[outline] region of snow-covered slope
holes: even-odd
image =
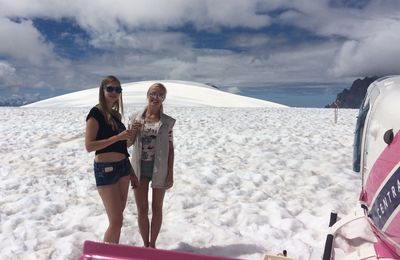
[[[175,160],[174,173],[174,187],[165,194],[163,222],[157,245],[160,249],[165,249],[252,260],[261,260],[264,253],[273,254],[287,250],[289,256],[296,260],[321,259],[328,228],[330,212],[334,210],[341,216],[351,213],[358,200],[362,177],[351,170],[352,158],[353,133],[358,110],[352,109],[340,110],[335,125],[333,109],[270,108],[169,107],[166,112],[177,120],[174,129]],[[0,167],[0,259],[78,259],[85,240],[101,241],[107,226],[107,216],[96,188],[93,173],[94,153],[87,153],[84,147],[85,118],[91,108],[16,108],[2,107],[0,111],[0,153],[2,160]],[[142,242],[137,224],[137,210],[132,190],[130,190],[120,240],[122,244],[141,246]],[[135,109],[128,106],[126,116]]]
[[[146,94],[149,87],[156,82],[161,82],[166,86],[168,93],[165,102],[165,106],[192,107],[202,107],[206,106],[217,107],[286,107],[283,105],[254,98],[247,97],[222,91],[208,85],[193,82],[181,81],[144,81],[140,82],[136,82],[123,84],[123,97],[124,105],[146,105]],[[95,105],[98,101],[98,88],[93,88],[59,96],[26,105],[25,107],[85,107]]]

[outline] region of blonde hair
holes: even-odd
[[[165,99],[167,94],[167,90],[165,86],[161,83],[157,82],[157,83],[152,84],[149,88],[147,92],[147,98],[149,98],[150,90],[153,87],[157,87],[161,89],[164,93],[164,101]],[[163,112],[163,105],[161,105],[160,108],[160,112]],[[147,111],[147,107],[146,105],[146,109]]]
[[[119,99],[112,105],[111,109],[108,108],[105,97],[104,92],[105,87],[109,84],[112,83],[116,83],[120,86],[122,85],[121,84],[117,77],[110,75],[106,77],[101,81],[101,82],[99,90],[99,102],[98,107],[102,112],[104,116],[107,123],[111,125],[113,130],[116,130],[118,127],[117,123],[114,119],[113,116],[114,116],[120,120],[121,120],[123,112],[123,104],[122,93],[119,94]]]

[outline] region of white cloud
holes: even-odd
[[[349,76],[362,75],[366,76],[371,75],[375,75],[379,76],[391,74],[400,74],[400,62],[398,57],[400,57],[400,50],[398,46],[400,45],[400,35],[397,33],[400,32],[400,27],[399,25],[374,34],[359,41],[354,40],[345,42],[337,55],[334,66],[331,72],[336,76]]]
[[[328,40],[333,38],[336,42],[342,40],[343,42],[333,58],[333,62],[331,66],[327,67],[328,71],[327,75],[338,78],[347,77],[359,77],[377,75],[400,74],[400,60],[396,58],[400,53],[398,46],[400,45],[400,38],[399,34],[400,30],[400,1],[370,1],[366,7],[362,9],[354,8],[333,8],[325,1],[308,3],[301,1],[295,1],[291,3],[284,3],[289,10],[285,12],[279,17],[279,21],[289,25],[297,26]]]
[[[246,1],[238,0],[176,0],[166,1],[162,0],[132,1],[129,2],[122,0],[111,2],[107,1],[97,1],[93,3],[90,0],[90,5],[85,8],[80,9],[78,19],[85,28],[93,28],[101,33],[105,27],[108,31],[119,27],[118,24],[126,26],[131,29],[140,28],[161,28],[182,26],[188,23],[199,29],[217,29],[221,26],[232,27],[239,27],[258,28],[268,25],[270,22],[268,15],[261,15],[257,14],[257,1],[251,0]],[[89,16],[93,20],[88,20]],[[93,15],[87,15],[88,13]]]
[[[4,88],[16,85],[18,82],[16,75],[16,69],[6,62],[4,62],[0,61],[0,88]]]
[[[141,32],[129,34],[125,32],[121,32],[111,33],[99,35],[95,38],[90,41],[93,46],[97,48],[113,50],[118,49],[144,50],[147,52],[176,52],[180,49],[190,47],[190,39],[185,34],[177,32],[164,32],[160,31],[158,32]]]
[[[257,8],[260,1],[252,0],[243,1],[241,0],[171,0],[167,1],[161,0],[134,1],[116,0],[80,1],[82,0],[60,1],[32,1],[24,0],[11,2],[7,0],[0,0],[0,5],[2,8],[0,15],[5,16],[40,17],[45,17],[57,19],[64,17],[71,17],[76,19],[80,26],[90,31],[97,33],[102,33],[112,31],[118,31],[121,27],[126,27],[130,29],[141,28],[165,28],[171,26],[181,26],[187,23],[191,23],[196,27],[201,29],[218,27],[222,26],[233,27],[242,26],[240,27],[258,28],[268,25],[270,22],[269,16],[257,14]]]
[[[0,56],[7,57],[9,66],[15,68],[14,75],[25,85],[40,87],[86,88],[97,83],[100,77],[111,73],[129,80],[176,79],[206,82],[224,86],[263,85],[270,83],[299,82],[340,82],[349,81],[349,77],[357,77],[369,74],[398,72],[400,65],[398,48],[399,38],[395,33],[400,31],[399,20],[400,1],[369,1],[365,9],[349,8],[344,5],[330,6],[331,1],[287,0],[150,0],[146,1],[102,0],[95,1],[85,0],[56,1],[40,0],[33,1],[27,0],[12,1],[0,0],[0,33],[5,36],[0,43]],[[62,60],[51,43],[33,25],[31,20],[36,17],[54,19],[69,18],[76,22],[88,34],[89,40],[75,36],[81,50],[85,47],[95,47],[97,52],[75,60]],[[191,39],[192,35],[186,33],[184,26],[202,30],[217,34],[222,31],[222,27],[230,29],[229,36],[213,50],[211,46],[197,48],[203,39]],[[277,32],[269,34],[268,26],[289,27],[293,30],[285,35]],[[22,22],[16,22],[8,17],[20,17]],[[230,51],[232,47],[238,47],[240,51]],[[293,41],[295,33],[300,42]],[[246,32],[243,28],[252,29]]]
[[[217,26],[236,27],[246,27],[255,29],[270,25],[271,21],[268,15],[264,14],[257,14],[258,1],[250,0],[246,1],[238,0],[221,0],[219,1],[209,0],[205,1],[207,10],[206,15],[202,20],[204,22],[208,20],[214,22]],[[196,24],[197,20],[192,21]],[[198,13],[201,15],[204,13]],[[200,3],[203,1],[199,1]]]
[[[22,20],[19,22],[15,22],[5,18],[0,18],[0,35],[3,35],[0,45],[0,54],[4,56],[27,61],[35,65],[39,65],[46,59],[52,59],[54,55],[52,50],[52,46],[50,43],[46,43],[38,30],[33,26],[31,21],[27,20]]]

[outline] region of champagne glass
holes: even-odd
[[[133,127],[133,123],[131,117],[129,117],[128,120],[128,129],[131,130],[132,130]]]

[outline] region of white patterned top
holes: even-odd
[[[154,161],[155,157],[155,153],[156,139],[161,123],[160,121],[156,122],[145,122],[142,129],[141,133],[142,143],[142,156],[141,160],[146,161]],[[173,134],[172,129],[169,133],[169,141],[173,142]]]

